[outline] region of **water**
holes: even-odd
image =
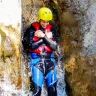
[[[15,85],[13,84],[11,84],[11,82],[7,75],[7,73],[5,70],[4,74],[4,78],[0,78],[0,96],[33,96],[31,95],[32,93],[28,91],[30,90],[26,90],[22,87],[20,90],[16,90]],[[57,84],[57,93],[58,95],[56,96],[68,96],[66,94],[65,87],[66,85],[64,80],[64,76],[65,72],[63,67],[62,64],[63,64],[61,58],[62,60],[62,56],[58,55],[57,66],[56,64],[57,74],[57,81],[58,79]],[[42,95],[40,96],[47,96],[47,93],[45,84],[43,84],[42,93]],[[23,84],[22,82],[22,86],[25,86]]]

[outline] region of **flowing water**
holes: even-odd
[[[4,74],[4,78],[2,78],[4,79],[0,78],[1,83],[0,81],[0,96],[31,96],[31,92],[27,91],[29,90],[25,91],[23,87],[23,82],[22,85],[22,89],[18,90],[17,91],[14,84],[11,84],[10,78],[9,80],[6,72],[5,70]],[[57,81],[58,79],[57,84],[57,93],[58,95],[56,96],[68,96],[66,94],[65,87],[66,85],[64,80],[64,76],[65,72],[63,67],[62,64],[62,59],[61,61],[62,57],[63,56],[58,56],[57,65],[56,64],[57,74]],[[40,96],[47,96],[47,93],[45,84],[43,84],[42,93],[42,95]]]

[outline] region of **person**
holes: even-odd
[[[27,28],[27,35],[25,36],[29,36],[26,38],[29,40],[25,42],[28,42],[28,46],[27,47],[29,56],[30,56],[29,64],[32,74],[31,81],[33,94],[32,96],[41,96],[42,85],[45,80],[47,88],[48,96],[57,96],[57,91],[56,87],[57,85],[56,68],[55,69],[56,64],[54,56],[54,52],[57,48],[57,44],[55,38],[54,32],[52,27],[50,23],[50,22],[53,18],[53,16],[52,12],[49,8],[45,7],[41,7],[38,12],[38,22],[36,22],[32,23],[30,27]],[[24,39],[23,41],[23,45],[25,43]],[[26,43],[25,46],[26,48]]]

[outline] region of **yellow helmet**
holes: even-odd
[[[48,20],[46,21],[52,20],[53,16],[52,17],[52,13],[50,9],[46,7],[43,7],[39,9],[38,14],[38,20],[42,19],[43,20]]]

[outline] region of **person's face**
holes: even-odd
[[[40,21],[40,26],[41,24],[42,28],[46,28],[46,27],[49,23],[49,21],[41,20]]]

